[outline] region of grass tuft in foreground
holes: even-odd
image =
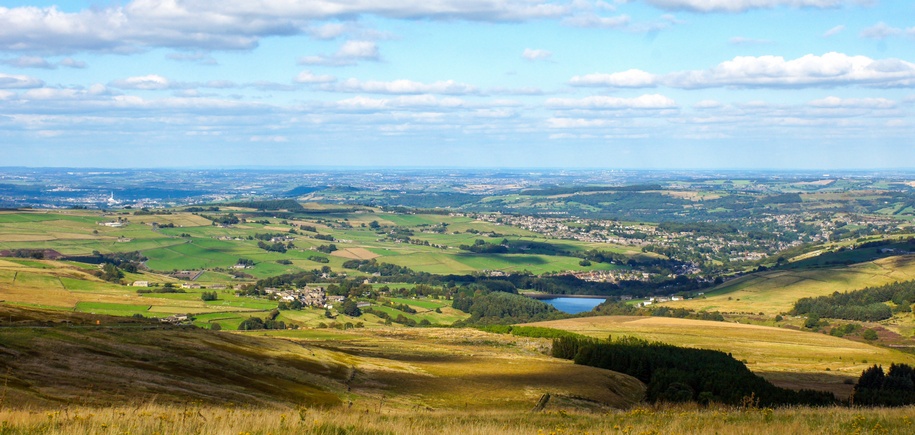
[[[691,433],[741,434],[758,433],[799,434],[908,434],[914,432],[913,417],[915,408],[876,409],[820,408],[698,408],[691,406],[667,406],[596,413],[557,410],[538,413],[495,410],[469,413],[464,411],[394,410],[386,409],[383,401],[376,403],[356,403],[349,407],[328,409],[292,408],[246,408],[199,406],[173,406],[153,404],[99,408],[85,407],[0,411],[0,434],[127,434],[170,433],[245,434],[439,434],[444,433],[481,434],[636,434]]]

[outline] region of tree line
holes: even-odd
[[[802,298],[796,302],[791,313],[795,315],[808,315],[820,317],[861,321],[880,321],[892,317],[894,311],[885,303],[892,302],[896,305],[896,312],[911,312],[911,307],[915,299],[915,280],[911,281],[897,282],[876,287],[867,287],[863,289],[843,293],[835,292],[831,295],[826,296]]]
[[[781,388],[754,374],[741,362],[721,351],[702,349],[684,348],[658,342],[650,342],[630,337],[602,340],[580,336],[576,337],[563,336],[553,339],[553,357],[572,359],[575,363],[612,370],[633,376],[647,385],[646,399],[651,402],[696,402],[704,405],[712,402],[733,405],[771,406],[804,405],[818,406],[834,404],[836,400],[831,393],[811,390],[797,391]]]

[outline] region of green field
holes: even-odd
[[[480,240],[496,243],[502,240],[548,243],[561,251],[577,252],[589,249],[634,253],[631,248],[614,245],[551,240],[525,230],[473,220],[469,218],[435,215],[357,214],[352,213],[307,215],[293,221],[299,224],[309,224],[319,228],[319,233],[333,236],[339,251],[329,256],[312,250],[317,246],[331,242],[315,239],[313,233],[303,231],[296,235],[288,233],[292,226],[271,218],[269,224],[244,223],[228,228],[216,227],[200,216],[178,212],[166,215],[104,214],[90,211],[41,212],[0,212],[0,249],[50,249],[69,255],[87,255],[94,251],[105,253],[139,251],[149,259],[146,264],[153,270],[165,272],[178,270],[227,269],[241,258],[254,259],[256,266],[244,272],[258,278],[321,267],[325,264],[307,260],[311,256],[324,256],[330,260],[329,266],[337,270],[350,258],[373,258],[425,272],[443,274],[464,274],[486,270],[543,272],[605,270],[615,266],[598,263],[587,267],[579,266],[579,258],[553,255],[501,254],[471,254],[458,250],[458,246]],[[257,247],[257,240],[249,240],[255,235],[264,233],[293,235],[295,247],[284,253],[268,252]],[[449,247],[445,249],[393,241],[383,238],[394,226],[414,232],[413,239]],[[126,218],[128,226],[112,229],[98,224]],[[445,233],[426,233],[422,231],[442,223],[449,224]],[[379,231],[361,226],[374,220],[384,225]],[[175,228],[153,229],[152,223],[174,224]],[[467,230],[483,233],[495,232],[501,234],[493,239]],[[293,265],[279,265],[276,260],[291,260]],[[213,281],[217,275],[208,275],[206,281]],[[332,229],[323,223],[335,223]],[[346,222],[353,228],[341,228]]]

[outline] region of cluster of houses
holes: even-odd
[[[639,303],[638,306],[642,307],[654,304],[655,303],[660,303],[674,301],[681,301],[687,299],[681,295],[672,295],[667,297],[661,296],[651,297],[646,301]],[[696,293],[696,296],[700,296],[704,295],[704,292]]]
[[[120,228],[124,227],[128,225],[128,221],[113,221],[111,222],[102,222],[98,223],[98,225],[113,228]]]
[[[264,290],[266,294],[284,302],[293,302],[298,301],[303,306],[325,308],[332,308],[332,303],[342,303],[345,298],[344,296],[328,296],[323,287],[307,287],[300,289],[289,289],[289,290],[273,288],[267,288]]]

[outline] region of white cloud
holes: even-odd
[[[368,111],[375,111],[391,109],[427,109],[431,108],[450,109],[458,108],[464,106],[464,101],[460,99],[451,97],[445,98],[440,98],[430,95],[413,95],[409,96],[401,96],[393,98],[372,98],[361,96],[351,98],[338,101],[334,107],[345,110]]]
[[[44,82],[41,80],[34,77],[23,75],[13,75],[0,73],[0,89],[14,89],[37,88],[44,86]]]
[[[838,25],[823,33],[822,37],[831,37],[840,33],[844,31],[846,27],[843,25]]]
[[[349,28],[348,24],[340,23],[329,23],[308,29],[308,34],[315,38],[325,40],[334,39],[344,34]]]
[[[319,38],[332,38],[342,30],[335,24],[313,27],[314,20],[344,20],[367,15],[399,19],[460,20],[497,22],[506,21],[521,21],[567,15],[571,6],[536,0],[482,0],[470,2],[462,0],[443,0],[432,2],[421,0],[386,2],[363,0],[325,0],[292,2],[288,0],[199,0],[189,1],[167,0],[134,0],[123,6],[94,7],[67,13],[55,7],[0,7],[0,49],[49,53],[88,51],[128,52],[158,47],[210,49],[249,49],[255,47],[261,38],[309,33]]]
[[[570,84],[574,86],[595,86],[618,87],[654,87],[657,83],[658,77],[653,74],[637,69],[631,69],[626,71],[612,74],[604,74],[598,73],[579,76],[575,76],[570,80]]]
[[[586,28],[622,28],[628,26],[632,19],[627,15],[621,15],[613,17],[605,17],[591,13],[573,16],[563,19],[562,23],[568,26]]]
[[[379,57],[378,48],[375,42],[371,41],[346,41],[339,50],[336,55],[337,57],[353,59],[370,60],[377,60]]]
[[[63,59],[59,62],[59,65],[66,67],[78,69],[82,69],[87,67],[87,64],[85,62],[73,59],[68,57]]]
[[[305,70],[300,73],[295,77],[294,81],[298,83],[310,84],[323,83],[330,83],[336,81],[336,77],[329,75],[314,75],[311,71]]]
[[[359,61],[378,61],[380,57],[378,48],[376,43],[372,41],[346,41],[338,50],[334,55],[329,56],[323,55],[302,57],[299,61],[300,64],[311,65],[338,66],[345,66],[354,65]]]
[[[545,50],[539,49],[535,49],[525,48],[522,54],[522,57],[528,60],[534,61],[539,60],[547,60],[552,56],[552,52]]]
[[[21,56],[17,58],[4,60],[1,63],[18,68],[26,68],[49,69],[55,69],[56,65],[52,64],[42,57],[32,56]]]
[[[891,109],[897,107],[897,103],[895,101],[883,98],[843,98],[831,96],[825,98],[811,101],[807,104],[813,107],[824,108],[854,108],[877,109]]]
[[[632,109],[649,110],[672,109],[677,107],[676,102],[670,98],[659,94],[647,94],[632,98],[626,98],[602,96],[592,96],[579,99],[551,98],[546,101],[547,107],[559,109],[610,110]]]
[[[787,60],[780,56],[740,56],[709,69],[677,72],[656,76],[640,70],[633,70],[612,74],[594,74],[573,77],[569,83],[575,86],[637,87],[651,87],[662,85],[675,88],[692,89],[718,87],[826,87],[855,85],[873,87],[899,87],[915,85],[915,64],[898,59],[883,59],[877,60],[864,56],[851,56],[841,53],[832,52],[819,56],[810,54],[793,60]]]
[[[117,80],[111,82],[110,86],[122,89],[147,90],[160,90],[169,89],[171,85],[170,81],[166,78],[160,75],[150,74],[152,75],[130,77],[125,79]]]
[[[798,7],[830,8],[838,7],[851,2],[848,0],[643,0],[643,1],[661,9],[670,10],[683,10],[695,12],[741,12],[754,9],[765,9],[783,6]]]
[[[331,89],[343,92],[364,92],[386,94],[449,94],[453,95],[474,94],[479,92],[477,88],[473,86],[451,80],[429,83],[425,83],[408,80],[378,81],[362,81],[353,78],[345,80]]]

